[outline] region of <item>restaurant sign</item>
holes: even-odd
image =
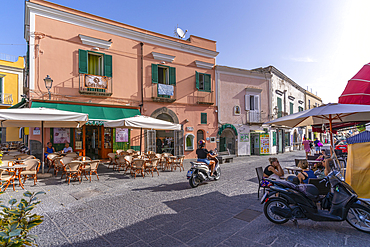
[[[86,122],[86,125],[98,125],[99,126],[104,125],[104,121],[100,121],[90,120]]]

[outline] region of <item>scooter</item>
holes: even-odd
[[[191,167],[189,171],[187,173],[187,178],[189,181],[190,186],[193,188],[197,187],[200,184],[205,181],[214,180],[219,180],[221,175],[221,169],[218,163],[218,162],[217,158],[214,158],[214,159],[216,163],[215,167],[215,171],[213,172],[213,176],[210,176],[210,172],[211,172],[207,164],[202,162],[189,162],[191,163]],[[210,154],[212,155],[216,154],[211,151]]]
[[[297,220],[303,220],[310,219],[314,221],[342,221],[346,220],[352,227],[364,232],[370,233],[370,205],[366,202],[358,198],[356,193],[351,186],[341,180],[339,171],[332,171],[321,181],[331,185],[333,196],[331,203],[330,211],[318,209],[316,204],[320,201],[319,192],[315,185],[307,184],[296,185],[287,181],[281,180],[275,180],[265,179],[272,184],[267,190],[261,200],[261,204],[264,204],[264,214],[268,220],[276,224],[283,224],[291,219],[298,228]]]

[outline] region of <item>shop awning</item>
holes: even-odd
[[[140,111],[137,109],[119,108],[115,107],[95,106],[89,105],[67,104],[59,103],[37,102],[33,101],[31,107],[32,108],[38,108],[40,107],[49,108],[67,111],[80,113],[84,113],[89,115],[89,121],[98,121],[115,120],[119,119],[132,117],[138,115],[140,115]]]

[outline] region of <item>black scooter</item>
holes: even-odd
[[[319,192],[315,185],[308,184],[296,185],[287,181],[281,180],[273,180],[265,179],[272,184],[262,198],[261,203],[264,204],[264,213],[267,219],[276,224],[282,224],[292,220],[298,227],[297,220],[306,219],[310,219],[314,221],[342,221],[346,220],[352,227],[364,232],[370,233],[370,205],[363,200],[359,199],[355,191],[346,183],[340,179],[340,173],[337,171],[333,171],[320,182],[330,183],[333,192],[333,196],[331,203],[330,211],[319,209],[317,207],[317,203],[320,202]]]

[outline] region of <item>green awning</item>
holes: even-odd
[[[41,107],[61,110],[75,112],[89,114],[89,120],[101,121],[110,120],[114,120],[131,117],[138,115],[140,115],[140,111],[137,109],[132,109],[112,107],[84,105],[70,104],[48,103],[46,102],[32,102],[31,108],[37,108]]]
[[[25,104],[27,103],[26,99],[24,98],[22,98],[22,100],[16,104],[8,108],[20,108]]]

